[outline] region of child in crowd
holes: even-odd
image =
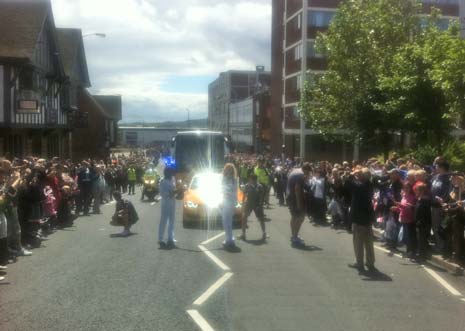
[[[248,178],[248,182],[245,186],[243,191],[245,196],[243,204],[242,231],[241,239],[246,240],[247,221],[253,210],[259,222],[262,232],[262,240],[265,241],[267,237],[265,225],[265,218],[263,208],[263,199],[264,195],[263,193],[264,187],[258,182],[258,178],[255,174],[251,174]]]
[[[416,227],[418,243],[418,260],[424,260],[427,258],[428,248],[428,237],[431,230],[431,210],[432,204],[430,196],[427,189],[426,185],[422,183],[415,186],[415,193],[417,198],[417,202],[415,208],[414,219]]]
[[[402,193],[402,200],[399,202],[393,202],[396,204],[390,209],[395,212],[399,212],[399,219],[402,227],[403,233],[403,242],[405,242],[407,246],[407,256],[414,259],[416,250],[417,242],[416,229],[414,219],[414,215],[416,200],[415,194],[413,190],[413,186],[410,182],[406,181],[403,186]]]

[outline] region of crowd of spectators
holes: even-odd
[[[392,252],[399,250],[401,246],[405,246],[403,253],[406,257],[416,260],[424,260],[434,253],[461,264],[465,257],[465,242],[464,235],[465,213],[464,205],[465,174],[451,170],[448,161],[439,156],[429,165],[421,164],[412,158],[404,159],[394,155],[384,163],[376,159],[371,159],[361,162],[350,162],[334,163],[323,161],[311,163],[311,171],[305,186],[305,210],[309,220],[317,226],[330,226],[336,229],[344,229],[352,233],[352,219],[349,214],[353,197],[350,185],[362,172],[368,177],[372,190],[371,197],[373,209],[368,221],[379,230],[384,246]],[[274,159],[269,156],[232,155],[228,159],[236,165],[240,182],[244,184],[251,174],[255,174],[259,182],[264,187],[263,206],[269,206],[269,192],[272,187],[280,205],[286,205],[287,177],[292,170],[301,166],[300,160],[290,160]]]
[[[142,182],[145,167],[148,162],[144,153],[131,153],[127,155],[113,155],[106,160],[94,160],[90,159],[75,163],[70,160],[63,160],[56,157],[49,159],[30,157],[22,159],[7,156],[0,159],[0,280],[5,280],[7,264],[14,261],[20,256],[32,256],[32,250],[40,246],[43,239],[57,230],[72,226],[77,217],[101,213],[100,208],[101,204],[110,202],[113,198],[113,192],[118,191],[124,193],[135,194],[134,189],[135,184]]]

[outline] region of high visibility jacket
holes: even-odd
[[[128,181],[136,181],[136,172],[134,168],[129,168],[127,172],[128,177]]]
[[[259,183],[263,185],[268,186],[270,185],[270,180],[268,175],[265,169],[257,167],[255,167],[254,172],[257,177]]]
[[[240,169],[240,178],[245,179],[247,179],[248,175],[248,168],[245,166],[241,166]]]

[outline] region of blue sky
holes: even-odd
[[[56,26],[81,28],[85,34],[98,32],[105,33],[107,37],[103,39],[91,36],[84,38],[88,65],[92,85],[91,92],[101,94],[121,94],[123,98],[123,122],[139,121],[154,122],[172,120],[186,120],[186,108],[191,109],[191,118],[206,118],[208,106],[208,84],[216,78],[220,72],[230,70],[254,70],[256,64],[265,65],[269,70],[271,45],[271,0],[52,0]]]
[[[193,93],[208,93],[208,85],[218,77],[214,75],[192,76],[184,76],[174,75],[168,77],[163,82],[161,86],[161,90],[168,92]]]

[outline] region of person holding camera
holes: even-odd
[[[349,264],[349,267],[357,269],[361,273],[365,272],[364,263],[364,251],[366,255],[365,263],[369,272],[376,272],[377,270],[374,265],[375,261],[372,224],[375,217],[373,205],[372,201],[374,188],[372,183],[370,170],[366,168],[357,167],[348,182],[348,187],[350,188],[352,197],[349,216],[352,222],[353,242],[354,250],[356,261],[354,264]]]
[[[116,206],[114,215],[113,215],[111,224],[117,226],[123,226],[124,229],[120,236],[127,237],[131,234],[130,229],[139,219],[137,212],[132,202],[126,199],[123,199],[121,194],[118,190],[113,193],[113,196],[116,202]]]

